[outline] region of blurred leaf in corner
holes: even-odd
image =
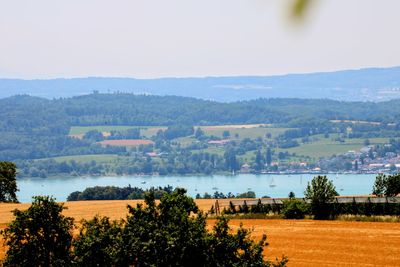
[[[297,18],[298,19],[303,17],[308,9],[312,1],[313,0],[293,0],[293,3],[291,9],[291,14],[293,18]]]

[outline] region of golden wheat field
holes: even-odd
[[[271,259],[285,255],[289,257],[289,266],[400,266],[400,223],[362,222],[328,221],[261,219],[248,219],[244,220],[231,220],[230,224],[233,229],[237,229],[241,223],[247,228],[253,229],[252,238],[259,239],[265,233],[268,238],[269,245],[265,250],[265,256]],[[126,214],[128,204],[136,205],[139,201],[98,201],[66,202],[65,215],[74,217],[76,221],[90,218],[97,214],[116,219],[123,218]],[[12,215],[10,211],[16,208],[21,209],[27,208],[30,204],[0,204],[0,228],[4,228],[12,219]],[[196,202],[202,210],[208,210],[215,200],[197,200]],[[4,257],[4,247],[0,247],[0,258]],[[215,220],[208,220],[209,228],[214,224]]]

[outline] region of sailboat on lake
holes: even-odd
[[[273,176],[270,182],[269,187],[273,188],[277,186],[276,185]]]

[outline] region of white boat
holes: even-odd
[[[143,180],[141,183],[142,184],[146,184],[146,181]]]
[[[269,187],[274,188],[272,187],[276,187],[276,185],[274,179],[275,178],[272,178],[270,183],[269,186]]]

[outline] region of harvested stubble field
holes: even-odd
[[[253,229],[252,237],[259,239],[263,234],[267,234],[269,245],[265,251],[267,257],[273,259],[284,254],[289,257],[289,266],[400,266],[400,223],[362,222],[330,221],[258,219],[235,220],[230,221],[231,228],[237,229],[241,222],[247,228]],[[65,215],[74,217],[78,221],[91,218],[97,214],[116,219],[123,218],[127,213],[126,204],[135,205],[138,201],[100,201],[66,202]],[[27,208],[30,204],[0,204],[0,228],[4,228],[12,219],[10,211],[16,208],[21,209]],[[208,210],[215,200],[197,200],[196,202],[202,210]],[[0,258],[4,257],[4,248],[0,247]],[[216,220],[209,219],[210,229]]]

